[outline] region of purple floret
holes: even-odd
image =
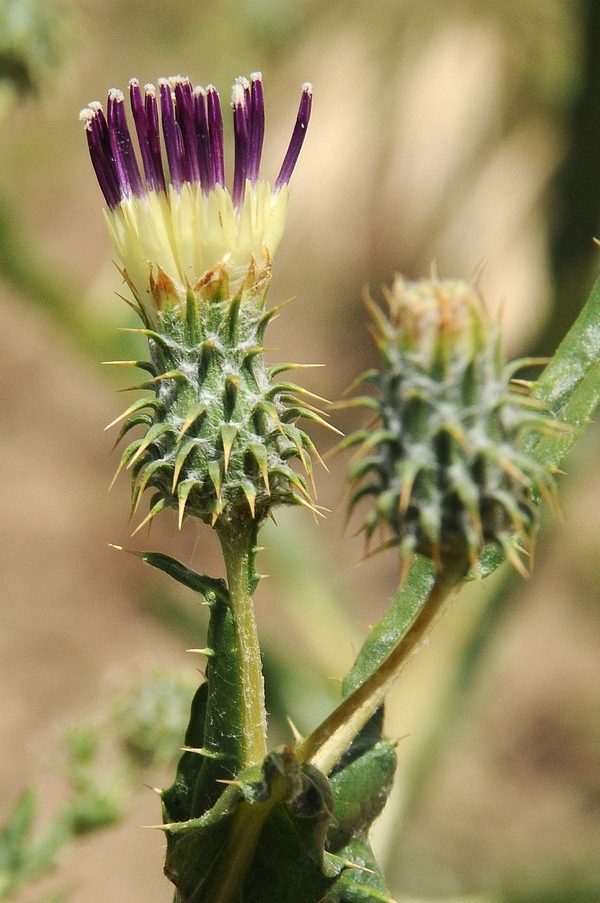
[[[116,169],[118,181],[122,196],[128,196],[132,193],[137,196],[141,196],[145,193],[145,189],[140,172],[127,123],[122,92],[113,89],[109,92],[107,108],[107,118],[112,155]]]
[[[81,117],[85,122],[86,135],[93,167],[101,189],[108,206],[112,209],[120,203],[121,198],[116,171],[111,154],[107,124],[101,109],[95,105],[83,111]]]
[[[92,162],[102,192],[109,207],[113,209],[132,194],[141,198],[148,191],[167,191],[160,135],[158,105],[154,85],[145,85],[143,96],[138,80],[132,79],[129,86],[131,107],[137,135],[145,181],[142,177],[127,122],[122,93],[114,88],[109,92],[106,118],[99,103],[92,103],[82,113]],[[217,185],[225,186],[222,110],[218,93],[213,86],[192,88],[189,79],[179,77],[159,80],[160,108],[164,149],[171,183],[177,192],[185,182],[200,185],[206,194]],[[242,77],[236,80],[232,98],[235,152],[232,198],[237,210],[243,205],[247,180],[254,186],[259,178],[265,128],[265,107],[261,73],[253,73],[250,81]],[[311,112],[312,88],[305,84],[290,144],[274,187],[275,194],[289,181],[300,153]]]
[[[279,174],[274,185],[274,191],[279,191],[283,185],[289,182],[298,159],[305,137],[306,131],[310,117],[312,102],[312,85],[306,83],[303,87],[300,104],[296,121],[288,149]]]
[[[160,191],[166,191],[161,157],[156,102],[153,92],[153,86],[146,86],[146,102],[144,103],[138,81],[133,78],[130,82],[130,100],[139,143],[147,186],[149,190]]]
[[[245,192],[245,184],[247,176],[249,140],[248,118],[245,102],[245,90],[243,85],[238,81],[234,87],[232,101],[233,113],[235,152],[234,177],[232,196],[234,205],[238,210],[242,204]]]
[[[184,146],[180,128],[175,116],[175,112],[170,83],[165,79],[159,80],[160,103],[163,134],[171,183],[176,190],[180,190],[185,179],[184,156]]]
[[[210,145],[211,177],[213,185],[225,186],[224,159],[223,120],[219,95],[215,87],[210,84],[206,90],[206,97]]]
[[[213,168],[211,158],[211,147],[206,92],[202,87],[195,87],[194,93],[195,131],[196,143],[199,160],[200,181],[205,192],[210,191],[214,186]]]
[[[183,160],[184,180],[190,182],[200,182],[200,170],[195,115],[195,102],[191,85],[188,79],[177,79],[175,83],[175,111],[181,134],[184,148]]]
[[[148,133],[148,139],[150,152],[154,166],[154,174],[157,189],[166,193],[166,183],[164,173],[160,137],[159,124],[158,107],[154,85],[145,85],[145,108]]]
[[[261,73],[253,73],[251,80],[250,123],[249,148],[248,156],[247,177],[253,186],[258,182],[265,129],[265,118],[264,97]]]

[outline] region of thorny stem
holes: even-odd
[[[356,736],[369,719],[382,704],[388,692],[412,655],[429,633],[452,599],[454,590],[461,582],[465,574],[465,566],[461,563],[460,567],[446,567],[438,575],[427,600],[409,629],[399,640],[378,668],[323,721],[298,747],[296,753],[299,761],[310,762],[327,775],[345,753]]]
[[[230,602],[233,617],[241,696],[241,716],[243,769],[263,761],[267,753],[267,725],[261,655],[252,597],[255,579],[254,564],[256,525],[228,524],[217,528],[226,568]]]

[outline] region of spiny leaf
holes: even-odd
[[[228,340],[231,344],[235,340],[241,302],[241,295],[238,295],[233,299],[229,305],[225,319],[225,326]]]
[[[122,426],[117,437],[114,442],[112,447],[111,452],[115,450],[125,436],[133,429],[137,426],[145,426],[147,431],[151,426],[155,419],[148,412],[139,412],[139,413],[132,415]]]
[[[320,368],[324,366],[323,364],[308,364],[286,363],[281,363],[271,366],[268,370],[268,379],[270,381],[280,374],[286,372],[297,369],[309,369]]]
[[[129,366],[144,370],[150,373],[151,375],[156,376],[156,370],[154,364],[149,361],[129,360],[116,360],[112,361],[102,361],[103,366]]]
[[[280,419],[280,415],[274,404],[270,401],[263,399],[257,403],[255,410],[262,411],[270,417],[275,423],[279,431],[283,434],[283,427]]]
[[[220,462],[216,461],[209,461],[207,465],[208,473],[214,487],[217,499],[220,500],[221,496],[222,480],[222,475]]]
[[[201,329],[196,299],[192,290],[188,287],[186,294],[186,309],[185,332],[185,337],[188,344],[192,346],[196,345],[200,342],[201,336]]]
[[[178,888],[184,903],[213,903],[238,900],[253,903],[319,903],[344,869],[346,863],[324,851],[325,836],[332,817],[333,798],[326,778],[310,765],[301,766],[289,748],[268,754],[261,769],[254,768],[240,775],[234,785],[228,787],[214,807],[202,817],[182,825],[182,830],[168,837],[166,873]]]
[[[279,465],[279,466],[272,468],[270,472],[271,475],[279,475],[287,482],[296,487],[309,502],[313,502],[312,501],[306,482],[302,476],[294,471],[286,465]]]
[[[388,891],[382,874],[365,833],[355,838],[345,847],[338,854],[347,861],[347,866],[332,890],[322,903],[395,903]]]
[[[257,491],[253,483],[247,480],[242,480],[240,485],[248,503],[252,518],[255,518],[255,502]]]
[[[123,327],[119,331],[135,334],[143,335],[153,342],[155,342],[164,352],[171,353],[171,346],[167,338],[154,330],[146,328],[137,328]]]
[[[150,525],[155,516],[161,512],[169,504],[168,500],[163,497],[159,497],[157,501],[152,506],[148,514],[132,533],[133,536],[143,529],[143,526]]]
[[[302,406],[297,405],[284,411],[281,415],[281,422],[286,423],[303,418],[317,423],[338,435],[343,436],[342,432],[334,426],[326,421],[321,415]]]
[[[233,415],[240,386],[240,379],[238,375],[228,374],[225,379],[224,384],[224,416],[228,419]]]
[[[197,573],[170,556],[156,552],[142,552],[133,551],[129,554],[132,554],[151,566],[166,573],[179,583],[195,592],[200,594],[211,604],[218,600],[223,604],[228,604],[229,598],[228,590],[225,581],[219,578],[213,578],[206,575]]]
[[[139,448],[142,443],[142,439],[140,438],[131,443],[124,451],[122,455],[118,466],[109,488],[112,488],[122,470],[126,467]]]

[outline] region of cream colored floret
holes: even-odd
[[[170,186],[168,196],[151,190],[143,197],[124,198],[116,208],[105,210],[105,216],[113,245],[139,301],[151,304],[150,283],[151,273],[155,278],[159,267],[172,281],[183,304],[188,286],[194,288],[208,272],[221,264],[227,269],[232,295],[244,280],[253,260],[259,269],[268,268],[283,235],[289,198],[287,184],[274,196],[267,181],[259,181],[254,187],[247,182],[244,202],[239,212],[235,211],[229,191],[218,185],[206,196],[199,185],[184,183],[179,192]]]

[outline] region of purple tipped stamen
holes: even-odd
[[[146,84],[144,89],[145,93],[145,106],[146,120],[148,132],[148,141],[150,153],[153,161],[154,173],[157,189],[166,193],[166,184],[163,167],[159,125],[158,107],[156,99],[156,93],[154,85],[150,84]],[[153,186],[147,185],[150,189]]]
[[[164,140],[171,182],[174,188],[179,191],[185,179],[184,156],[185,151],[180,127],[175,117],[175,112],[170,83],[165,79],[160,79],[159,84],[161,114]]]
[[[195,133],[200,167],[200,181],[206,194],[214,187],[214,178],[211,157],[211,149],[206,92],[202,87],[198,86],[194,90]]]
[[[274,185],[274,191],[278,192],[283,186],[289,182],[297,162],[305,137],[310,117],[312,104],[312,86],[309,82],[302,87],[302,94],[296,121],[288,149],[279,174]]]
[[[132,193],[137,196],[141,196],[146,193],[135,154],[126,118],[123,94],[115,88],[109,92],[107,110],[107,117],[111,149],[116,168],[119,185],[124,196],[128,196]]]
[[[158,121],[156,117],[156,103],[154,98],[154,116],[148,114],[149,102],[144,103],[139,84],[136,79],[131,79],[130,84],[130,99],[143,165],[148,190],[161,191],[166,191],[160,153],[160,143],[158,139]],[[145,86],[147,91],[149,86]]]
[[[211,177],[213,186],[218,184],[225,187],[224,158],[223,121],[219,95],[215,87],[210,84],[206,90],[206,98],[209,134],[210,138],[210,149]]]
[[[188,79],[177,78],[175,82],[175,110],[177,121],[180,127],[184,149],[183,160],[184,180],[190,182],[199,182],[201,175],[196,134],[195,107],[195,100],[191,85]]]
[[[243,202],[245,191],[245,185],[247,176],[249,135],[248,130],[248,120],[245,105],[245,89],[239,81],[234,85],[232,97],[235,151],[234,176],[233,190],[232,195],[234,205],[238,210]]]
[[[145,179],[144,184],[126,118],[122,93],[114,88],[109,92],[106,118],[99,103],[91,103],[82,113],[91,159],[101,190],[108,205],[112,210],[131,195],[142,197],[149,191],[167,191],[160,136],[158,105],[154,85],[145,85],[143,96],[138,80],[132,79],[129,84],[131,105]],[[171,184],[178,192],[185,182],[200,185],[205,193],[225,184],[222,110],[218,93],[213,86],[192,88],[188,79],[177,77],[159,80],[160,108],[164,146]],[[236,80],[232,96],[235,154],[232,198],[238,211],[243,204],[247,180],[254,186],[259,178],[265,128],[265,107],[261,73],[253,73],[250,81],[242,77]],[[288,149],[273,189],[274,195],[290,180],[301,150],[311,112],[312,86],[305,84],[296,121]]]
[[[105,143],[103,139],[103,131],[99,116],[100,111],[91,107],[82,111],[80,117],[85,123],[86,135],[92,163],[100,187],[108,206],[112,209],[120,203],[121,197],[115,169],[110,152],[106,153]],[[103,115],[102,119],[106,125]]]
[[[261,73],[253,73],[251,77],[250,122],[249,148],[247,172],[247,177],[254,187],[258,179],[264,139],[265,123],[265,117],[264,96]]]

